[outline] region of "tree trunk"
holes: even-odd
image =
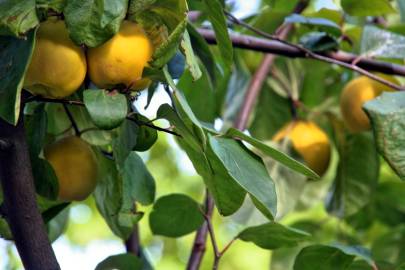
[[[50,244],[43,220],[36,202],[36,195],[33,180],[32,170],[24,128],[23,117],[21,116],[16,127],[0,119],[0,179],[3,191],[4,199],[1,209],[9,225],[18,251],[25,268],[31,270],[53,270],[60,269],[54,253]]]

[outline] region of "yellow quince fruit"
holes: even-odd
[[[92,82],[100,88],[111,88],[119,85],[123,85],[132,90],[141,90],[146,88],[150,84],[150,80],[146,78],[142,78],[143,69],[151,59],[153,52],[153,46],[150,40],[141,26],[133,22],[127,21],[122,22],[119,32],[109,40],[100,46],[95,48],[89,48],[87,58],[89,66],[89,75]]]
[[[90,146],[83,140],[76,136],[69,136],[45,147],[44,152],[45,157],[52,166],[58,179],[59,187],[59,191],[58,195],[59,199],[66,201],[80,201],[85,199],[92,193],[96,186],[97,182],[97,165],[94,154]]]
[[[278,142],[287,137],[291,141],[293,148],[303,159],[309,168],[316,172],[318,175],[322,175],[327,170],[329,163],[331,152],[330,142],[325,132],[313,122],[309,121],[297,120],[287,124],[273,136],[273,141]]]
[[[77,90],[84,80],[87,68],[85,53],[81,47],[75,45],[70,38],[66,27],[63,20],[50,19],[40,24],[36,37],[36,42],[31,61],[26,74],[24,84],[24,88],[28,90],[35,95],[39,95],[50,98],[63,98],[72,94]]]
[[[393,89],[381,83],[364,76],[359,76],[348,83],[344,88],[341,94],[340,101],[340,109],[345,124],[351,132],[361,132],[370,129],[370,122],[366,113],[364,112],[362,107],[364,103],[375,98],[385,91],[393,91]],[[380,74],[376,74],[391,82],[398,84],[398,81],[393,77]]]

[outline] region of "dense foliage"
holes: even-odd
[[[405,216],[404,93],[398,90],[405,81],[398,71],[385,72],[357,64],[364,60],[385,62],[399,68],[405,57],[405,0],[341,0],[324,6],[325,1],[277,0],[261,0],[256,12],[245,18],[233,18],[233,2],[217,0],[127,0],[102,1],[80,0],[0,1],[0,119],[14,126],[23,116],[38,205],[52,243],[63,234],[75,244],[85,244],[94,239],[117,237],[127,244],[139,228],[138,252],[112,255],[99,264],[96,269],[178,269],[195,260],[194,232],[208,234],[206,255],[200,268],[211,269],[219,263],[219,269],[392,269],[399,270],[405,267]],[[275,41],[301,53],[301,58],[288,58],[288,52],[269,61],[259,45],[251,44],[238,49],[233,38],[243,36]],[[88,224],[75,226],[68,212],[83,206],[93,215]],[[0,220],[0,237],[12,241],[11,226],[5,214]],[[346,52],[359,57],[344,66],[336,55]],[[208,45],[206,30],[216,34],[216,45]],[[248,102],[255,84],[261,85],[253,103]],[[260,79],[260,72],[266,64],[269,71]],[[246,124],[240,119],[247,116]]]

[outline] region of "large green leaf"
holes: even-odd
[[[20,114],[20,98],[23,85],[24,77],[33,50],[35,38],[35,31],[30,31],[25,39],[19,39],[12,37],[8,37],[0,36],[0,117],[11,124],[16,124]]]
[[[289,103],[287,99],[282,97],[266,85],[264,85],[259,97],[258,102],[255,108],[255,112],[253,120],[249,128],[250,133],[256,138],[262,140],[268,140],[272,138],[277,131],[285,125],[291,118],[290,107]],[[272,106],[268,106],[268,104],[272,104]]]
[[[223,10],[223,6],[221,4],[219,0],[203,0],[208,17],[214,29],[217,41],[218,46],[226,69],[230,69],[233,62],[233,48],[232,43],[230,39],[227,27],[226,20]]]
[[[334,28],[330,31],[337,33],[336,32],[340,33],[340,26],[336,23],[335,22],[325,18],[313,17],[309,17],[298,14],[293,14],[285,18],[285,22],[288,23],[297,23],[311,25],[316,26],[320,26],[330,28]]]
[[[372,134],[366,132],[347,136],[345,143],[340,152],[340,157],[337,174],[335,180],[330,200],[328,203],[328,210],[340,217],[348,216],[353,214],[358,211],[369,202],[377,184],[379,171],[379,161]]]
[[[232,128],[227,131],[226,136],[232,137],[234,138],[243,140],[250,144],[260,151],[264,154],[270,157],[279,162],[285,166],[310,178],[319,179],[318,175],[305,165],[299,162],[288,156],[282,152],[254,138],[249,136],[242,132],[236,129]]]
[[[189,71],[185,71],[185,72],[180,79],[177,85],[178,88],[182,90],[187,101],[190,106],[198,119],[204,122],[213,123],[217,115],[216,109],[216,105],[215,92],[212,85],[205,67],[201,65],[202,75],[198,80],[194,81],[192,75]]]
[[[47,115],[43,104],[36,107],[31,115],[25,115],[24,119],[25,125],[25,129],[30,156],[31,164],[36,192],[45,197],[54,200],[57,198],[59,190],[59,184],[55,173],[49,162],[39,157],[45,143],[47,124]]]
[[[204,223],[204,218],[198,203],[186,195],[178,194],[172,194],[160,198],[157,200],[149,217],[149,221],[152,232],[157,235],[161,235],[171,237],[180,237],[196,230]]]
[[[124,186],[122,177],[120,174],[114,161],[107,158],[98,153],[97,156],[100,170],[99,174],[100,176],[98,184],[93,194],[95,196],[97,207],[113,233],[124,240],[126,240],[132,232],[134,224],[138,222],[142,217],[144,213],[134,213],[133,210],[134,203],[131,198],[133,198],[134,190],[132,189],[129,190],[122,187],[127,186],[134,187],[127,184]]]
[[[124,196],[129,196],[129,198],[123,198],[124,203],[129,203],[128,207],[130,208],[134,201],[138,201],[142,204],[146,205],[150,204],[154,202],[155,194],[155,183],[154,179],[148,170],[143,161],[136,152],[131,152],[126,159],[124,164],[122,176],[123,180],[123,190],[130,190],[133,192],[124,192]]]
[[[136,144],[137,140],[138,133],[139,127],[133,122],[129,120],[125,120],[121,125],[117,131],[117,133],[113,140],[112,144],[114,157],[118,168],[123,169],[125,161],[129,155]]]
[[[401,92],[390,93],[384,92],[381,96],[364,104],[364,108],[370,117],[377,144],[377,149],[383,156],[388,163],[400,177],[403,181],[405,178],[405,153],[401,150],[405,144],[405,138],[403,135],[405,123],[404,117],[405,115],[405,93]]]
[[[95,270],[112,270],[116,269],[121,270],[142,270],[143,268],[143,264],[140,258],[132,254],[126,253],[124,254],[112,255],[105,259],[96,266]]]
[[[361,53],[365,55],[369,55],[375,57],[395,58],[399,59],[403,59],[405,56],[405,36],[401,35],[385,30],[379,28],[374,26],[365,26],[363,30],[361,44]]]
[[[209,142],[212,149],[221,161],[229,174],[245,191],[249,193],[259,209],[264,215],[271,219],[273,219],[276,213],[277,207],[277,201],[275,187],[273,180],[270,177],[261,159],[242,145],[242,144],[232,139],[209,136]]]
[[[275,249],[283,247],[287,247],[296,246],[300,242],[308,239],[310,235],[303,231],[281,225],[281,224],[273,222],[268,223],[257,226],[248,228],[239,233],[238,238],[244,241],[252,242],[258,246],[265,249]]]
[[[388,0],[342,0],[341,5],[345,12],[352,16],[377,16],[391,13],[395,12],[394,8],[393,8]]]
[[[201,125],[199,121],[190,107],[187,101],[182,92],[178,89],[170,75],[166,66],[163,70],[167,82],[172,89],[174,98],[175,105],[178,111],[176,112],[185,123],[189,127],[193,134],[195,138],[197,138],[204,150],[206,143],[206,137],[204,133]]]
[[[36,1],[34,0],[17,1],[13,0],[4,0],[0,2],[0,35],[7,35],[20,36],[24,34],[29,30],[35,27],[39,22],[36,12]],[[1,40],[0,44],[4,42]]]
[[[128,108],[127,101],[125,95],[119,93],[115,91],[109,92],[105,90],[90,89],[83,92],[83,100],[86,107],[93,121],[96,126],[102,129],[112,129],[120,125],[124,120],[128,112]]]
[[[118,32],[122,21],[124,18],[127,10],[128,0],[103,1],[101,0],[68,0],[64,9],[65,21],[67,25],[70,36],[75,43],[79,45],[85,44],[90,47],[97,47],[112,37],[116,33]]]
[[[346,254],[345,252],[338,248],[330,246],[322,245],[314,245],[303,248],[297,256],[295,260],[294,266],[294,270],[321,270],[325,269],[332,270],[342,270],[347,269],[354,260],[355,256],[350,254]]]
[[[228,173],[221,162],[211,149],[210,145],[207,145],[204,149],[197,137],[192,133],[196,128],[191,121],[184,115],[182,119],[168,104],[163,104],[159,109],[157,115],[166,119],[174,126],[174,130],[182,136],[177,141],[186,152],[198,174],[202,176],[208,189],[213,196],[219,211],[222,215],[230,215],[240,208],[243,202],[246,193],[243,190],[232,178]]]

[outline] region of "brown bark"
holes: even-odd
[[[31,165],[24,128],[22,115],[15,127],[0,118],[0,179],[2,187],[4,200],[2,206],[2,211],[9,225],[18,251],[25,268],[31,270],[53,270],[60,269],[54,253],[50,244],[43,220],[37,205]]]

